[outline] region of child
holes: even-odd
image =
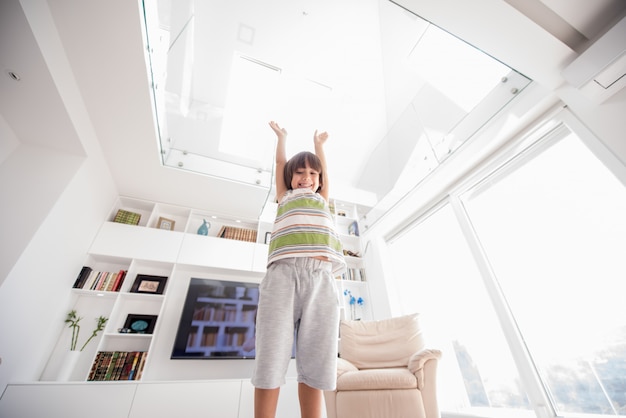
[[[338,300],[334,277],[345,269],[342,247],[335,230],[328,204],[329,186],[323,147],[328,137],[328,133],[314,133],[315,153],[301,152],[287,161],[285,151],[287,131],[272,120],[269,125],[277,135],[276,160],[276,188],[278,208],[270,243],[267,273],[260,285],[260,294],[257,315],[256,340],[256,362],[252,382],[255,387],[255,418],[275,417],[280,387],[284,383],[295,336],[295,343],[300,409],[302,418],[318,418],[322,416],[323,390],[334,390],[336,381],[336,364],[339,315]]]

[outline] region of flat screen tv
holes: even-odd
[[[190,283],[182,312],[171,358],[176,359],[249,359],[255,357],[255,321],[259,295],[258,283],[252,283],[196,278],[191,278]]]

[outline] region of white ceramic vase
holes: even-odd
[[[71,350],[66,352],[62,360],[57,376],[57,381],[69,381],[73,371],[80,357],[81,352],[76,350]]]

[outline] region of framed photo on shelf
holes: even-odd
[[[131,288],[130,293],[157,294],[163,294],[165,287],[166,282],[168,278],[167,276],[158,276],[152,275],[138,274]]]
[[[157,224],[157,229],[171,230],[169,231],[174,230],[175,221],[173,220],[162,217],[159,217]]]
[[[147,334],[152,334],[156,323],[157,317],[156,315],[148,315],[132,314],[128,314],[125,322],[124,327],[120,332],[126,333]]]

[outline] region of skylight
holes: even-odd
[[[161,151],[164,165],[271,189],[275,137],[267,125],[274,119],[288,130],[287,155],[313,149],[312,136],[315,129],[328,131],[327,156],[332,183],[331,196],[370,208],[396,200],[419,183],[531,81],[468,44],[386,0],[354,0],[305,4],[277,0],[267,11],[252,0],[230,3],[161,0],[144,4]]]

